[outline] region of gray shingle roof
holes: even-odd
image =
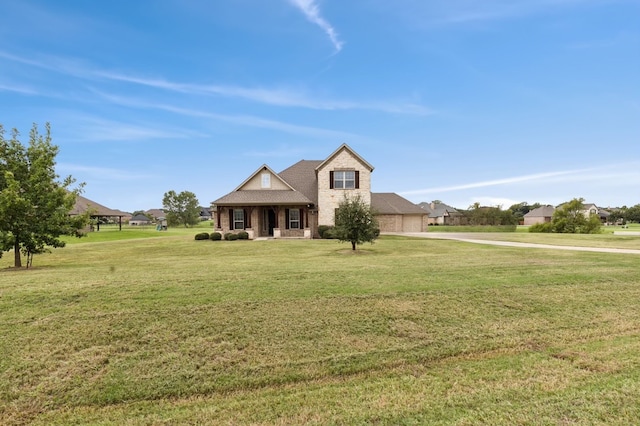
[[[447,216],[455,216],[460,214],[456,209],[444,203],[434,203],[432,208],[431,203],[423,202],[417,205],[427,212],[430,218],[435,218]]]
[[[530,218],[533,217],[552,217],[555,210],[554,206],[549,205],[545,205],[532,210],[525,214],[524,217]]]
[[[79,195],[76,198],[76,202],[73,208],[70,212],[69,215],[77,215],[85,213],[87,210],[91,210],[91,216],[102,216],[121,217],[129,214],[122,212],[118,210],[111,209],[91,200]]]
[[[320,160],[302,160],[279,173],[280,177],[285,180],[288,184],[301,193],[315,204],[317,204],[318,196],[317,174],[316,176],[315,168],[323,162]]]
[[[213,204],[222,206],[241,205],[289,205],[294,204],[299,205],[312,203],[312,201],[300,192],[288,190],[243,190],[232,192],[214,201]]]
[[[427,213],[421,208],[395,193],[371,193],[371,201],[372,207],[378,214],[418,214],[423,215]]]

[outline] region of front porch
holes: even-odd
[[[271,205],[267,206],[219,206],[212,206],[215,231],[223,234],[244,231],[249,234],[249,239],[264,238],[299,238],[312,239],[317,227],[317,211],[307,206],[296,205],[290,206]]]

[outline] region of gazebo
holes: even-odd
[[[122,230],[122,217],[131,216],[127,213],[117,210],[111,209],[91,200],[79,195],[78,194],[74,207],[69,214],[72,215],[78,215],[83,214],[89,211],[91,219],[108,218],[118,218],[119,230]],[[99,232],[99,220],[96,227]]]

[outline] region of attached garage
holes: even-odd
[[[404,198],[395,193],[371,193],[371,199],[372,207],[377,214],[376,217],[379,223],[381,232],[425,232],[427,224],[427,212]]]

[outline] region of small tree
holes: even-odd
[[[601,225],[600,218],[595,214],[585,215],[583,198],[575,198],[555,210],[550,223],[538,226],[533,226],[529,228],[530,232],[544,232],[567,233],[575,233],[592,234],[601,232]]]
[[[70,212],[74,206],[77,195],[81,192],[82,185],[72,191],[70,187],[75,181],[70,175],[61,182],[57,181],[59,177],[55,172],[55,159],[59,148],[51,143],[50,127],[47,122],[45,135],[40,135],[35,123],[30,133],[29,144],[26,148],[19,140],[19,132],[14,129],[9,140],[4,139],[4,131],[0,124],[0,255],[5,251],[14,250],[14,267],[22,267],[21,253],[27,257],[27,267],[32,265],[33,255],[46,251],[47,247],[62,247],[66,244],[58,238],[63,235],[72,235],[81,236],[80,229],[88,222],[88,215],[70,216]]]
[[[337,209],[335,219],[335,236],[342,242],[350,242],[352,246],[352,250],[356,250],[356,245],[368,242],[373,243],[379,234],[379,229],[378,224],[371,206],[364,201],[360,195],[351,198],[345,197]]]
[[[196,225],[199,221],[199,217],[200,211],[199,202],[194,193],[188,191],[184,191],[179,194],[172,190],[164,194],[163,201],[163,209],[167,216],[167,221],[170,226],[183,225],[186,227]]]

